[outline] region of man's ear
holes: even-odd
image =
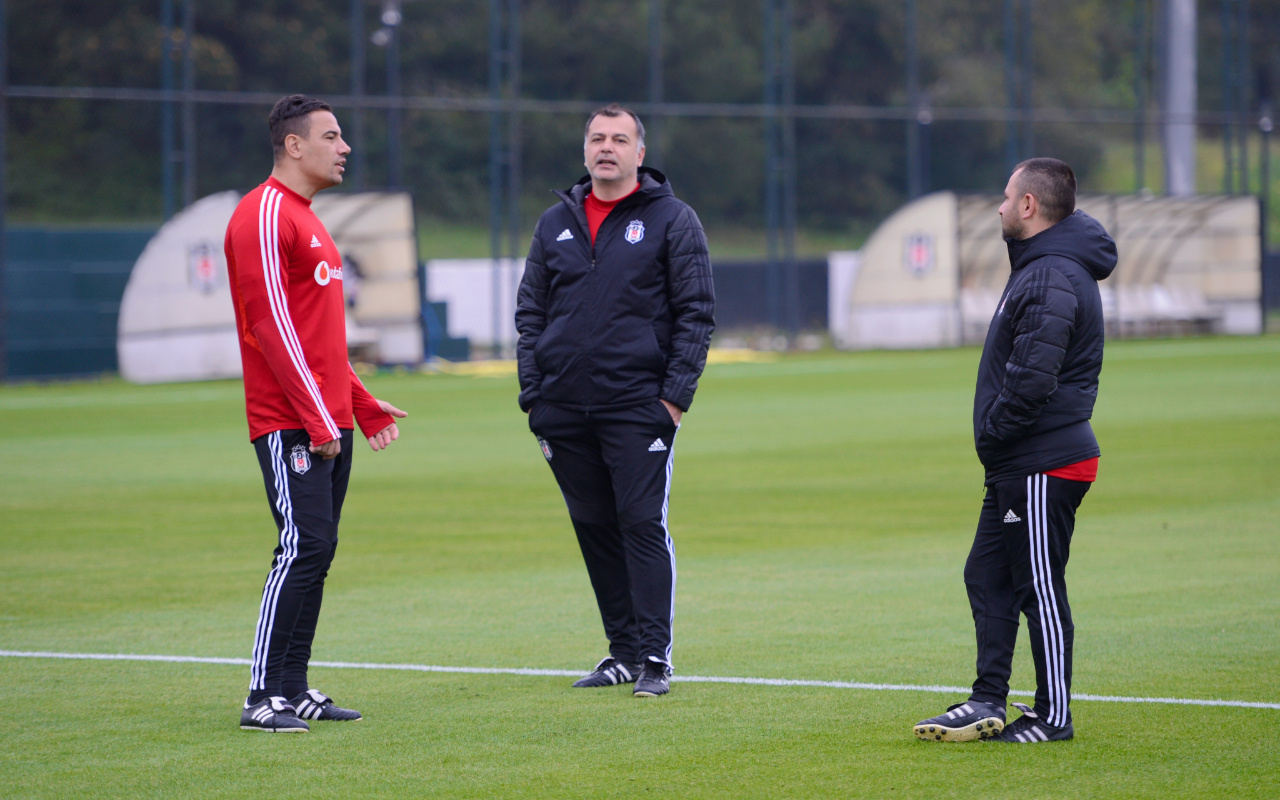
[[[1028,218],[1035,218],[1038,214],[1038,202],[1034,195],[1029,193],[1025,193],[1021,204]]]
[[[642,165],[646,151],[645,145],[641,145],[638,149],[637,167],[638,166]]]
[[[294,158],[300,157],[301,153],[301,137],[296,134],[288,134],[285,139],[284,144],[284,150],[287,155]]]

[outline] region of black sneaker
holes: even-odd
[[[633,693],[633,697],[654,697],[668,693],[669,689],[669,679],[672,669],[668,664],[650,659],[643,662]]]
[[[282,697],[277,696],[268,698],[251,706],[246,702],[241,716],[240,727],[246,730],[260,730],[279,733],[309,732],[309,726],[297,716],[295,708]]]
[[[1071,740],[1074,735],[1073,725],[1069,722],[1061,727],[1049,725],[1040,719],[1033,709],[1022,703],[1012,704],[1022,711],[1023,715],[1008,725],[999,736],[991,741],[1011,743],[1034,743]]]
[[[914,726],[914,733],[920,740],[931,741],[963,742],[996,737],[1004,729],[1005,719],[1005,709],[995,704],[968,701],[963,703],[950,706],[946,713],[923,721]]]
[[[330,721],[357,721],[363,718],[359,711],[337,707],[329,697],[314,689],[310,689],[292,700],[298,716],[303,719]]]
[[[641,670],[639,664],[628,664],[617,660],[610,656],[600,661],[591,673],[573,683],[574,688],[591,688],[618,685],[635,682]]]

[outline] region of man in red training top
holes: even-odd
[[[324,582],[337,545],[337,530],[351,468],[353,413],[374,452],[399,438],[395,420],[407,414],[369,395],[347,361],[340,252],[309,205],[317,191],[342,183],[348,147],[330,106],[314,98],[294,94],[277,101],[268,118],[275,164],[269,179],[242,199],[229,222],[224,244],[240,342],[248,423],[280,538],[263,592],[252,656],[250,691],[241,716],[242,729],[278,732],[307,732],[306,720],[360,720],[359,712],[341,708],[307,684],[307,670],[322,599]]]

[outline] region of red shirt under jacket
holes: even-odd
[[[626,196],[613,201],[601,201],[592,193],[588,193],[584,202],[584,209],[588,223],[591,240],[593,246],[598,231],[604,220],[619,202],[637,191],[639,187],[639,181],[636,185]]]
[[[393,423],[359,381],[347,360],[341,256],[335,244],[312,210],[310,202],[273,177],[241,199],[229,223],[224,244],[240,342],[250,440],[281,429],[305,429],[316,446],[340,437],[340,429],[351,429],[353,414],[367,437]]]
[[[1049,471],[1043,474],[1063,479],[1085,482],[1096,482],[1099,457],[1089,459]]]

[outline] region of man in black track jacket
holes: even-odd
[[[566,192],[538,221],[518,294],[516,320],[521,406],[562,491],[581,548],[609,642],[609,654],[576,687],[600,687],[634,682],[635,697],[664,695],[670,686],[676,557],[666,523],[675,436],[703,370],[713,327],[714,292],[705,236],[695,212],[676,198],[662,173],[642,166],[645,130],[635,113],[614,104],[593,113],[587,123],[583,154],[589,174]]]
[[[1075,208],[1076,181],[1070,167],[1057,159],[1035,158],[1018,165],[1008,183],[1000,210],[1012,271],[988,332],[979,368],[974,407],[975,446],[986,471],[986,495],[964,576],[977,633],[977,675],[969,700],[914,726],[919,739],[943,741],[993,740],[1026,743],[1071,739],[1074,732],[1069,705],[1074,632],[1064,579],[1076,511],[1095,477],[1100,450],[1090,425],[1103,358],[1103,315],[1098,282],[1111,274],[1118,260],[1114,241],[1097,221]],[[1034,709],[1017,703],[1024,715],[1005,727],[1005,707],[1020,613],[1027,618],[1037,683]]]

